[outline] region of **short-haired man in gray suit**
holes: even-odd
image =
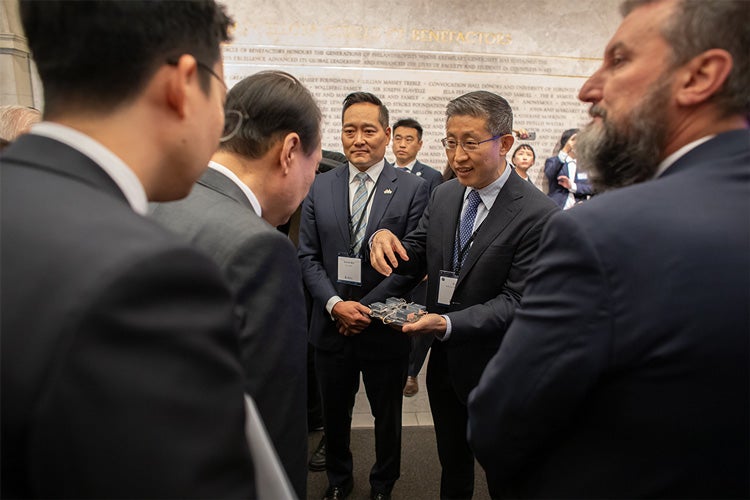
[[[209,168],[184,200],[155,206],[153,217],[170,229],[185,237],[219,264],[237,299],[237,312],[240,325],[240,347],[245,376],[245,389],[255,400],[284,467],[299,498],[306,498],[307,459],[306,378],[307,323],[300,267],[294,244],[274,227],[285,223],[300,204],[312,183],[321,154],[320,111],[309,91],[295,77],[280,71],[265,71],[243,79],[229,91],[225,107],[227,116],[236,116],[236,122],[226,121],[234,135],[223,142],[209,164]]]
[[[21,19],[44,87],[44,121],[12,143],[0,159],[2,201],[0,246],[2,275],[0,355],[2,469],[0,473],[0,495],[4,498],[246,498],[254,496],[253,465],[244,432],[245,410],[231,295],[214,263],[146,217],[147,200],[162,201],[185,197],[217,146],[224,121],[223,102],[226,93],[219,50],[232,20],[212,1],[34,1],[20,2]]]

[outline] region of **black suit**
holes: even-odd
[[[480,462],[509,496],[536,498],[700,498],[747,498],[750,493],[750,132],[743,130],[721,134],[685,154],[658,179],[605,194],[551,219],[543,237],[539,255],[520,309],[497,355],[492,359],[470,400],[470,440]]]
[[[465,189],[457,180],[446,181],[437,188],[417,229],[402,241],[409,255],[410,261],[400,263],[397,272],[411,274],[427,271],[428,277],[427,307],[430,312],[448,315],[453,330],[448,340],[434,342],[427,372],[427,384],[438,443],[438,450],[443,468],[441,495],[445,497],[470,497],[473,490],[474,460],[465,438],[467,396],[477,383],[486,364],[497,350],[519,303],[544,224],[548,218],[557,208],[551,200],[534,187],[511,172],[476,236],[460,271],[450,306],[440,306],[437,301],[441,270],[452,270],[454,241]]]
[[[349,444],[351,412],[359,385],[359,372],[363,375],[367,395],[375,417],[376,461],[369,479],[374,492],[389,492],[400,475],[402,390],[405,382],[410,344],[408,337],[375,320],[359,334],[346,337],[341,334],[324,307],[330,298],[337,295],[344,300],[358,301],[365,305],[406,294],[414,285],[413,278],[394,275],[386,279],[363,260],[361,287],[337,282],[337,263],[339,254],[346,254],[350,248],[349,213],[349,166],[317,175],[303,206],[300,228],[300,257],[304,279],[313,299],[309,339],[316,349],[316,365],[323,403],[327,444],[326,465],[330,485],[341,485],[352,478],[352,460]],[[386,228],[401,236],[415,228],[428,200],[428,185],[422,179],[394,168],[386,162],[376,185],[365,233],[365,244],[377,229]]]
[[[26,135],[5,151],[0,163],[2,194],[2,497],[75,497],[246,497],[254,494],[252,464],[244,434],[244,408],[241,370],[233,326],[231,296],[213,263],[151,221],[133,212],[119,188],[97,164],[71,147],[45,137]]]

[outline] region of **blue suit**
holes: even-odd
[[[548,196],[561,208],[563,208],[570,192],[569,190],[558,183],[557,178],[560,176],[570,177],[568,168],[568,164],[560,160],[559,156],[555,156],[545,160],[545,175],[549,183]],[[576,201],[583,201],[595,193],[588,181],[586,173],[577,168],[575,173],[575,177],[570,180],[576,183],[577,190],[574,194]]]
[[[349,207],[349,167],[335,169],[317,176],[303,205],[300,225],[299,254],[304,280],[313,300],[309,331],[310,341],[316,348],[316,367],[323,402],[326,437],[326,466],[330,485],[340,485],[352,478],[352,461],[349,449],[349,436],[354,398],[359,386],[359,372],[363,374],[368,397],[375,418],[376,460],[370,478],[373,491],[389,493],[400,473],[400,446],[402,391],[405,382],[410,344],[408,337],[375,320],[358,335],[342,336],[324,306],[331,297],[338,295],[344,300],[358,301],[365,305],[407,294],[416,282],[412,277],[395,275],[386,278],[371,267],[368,260],[362,260],[362,286],[337,283],[338,256],[350,250]],[[373,199],[366,226],[365,243],[377,229],[386,228],[401,238],[415,228],[427,204],[429,193],[428,183],[418,177],[396,169],[386,162],[374,188]]]
[[[444,181],[440,172],[429,166],[424,164],[417,160],[412,169],[411,173],[424,179],[428,182],[430,193],[440,184]]]
[[[750,493],[750,362],[750,131],[738,130],[721,134],[683,155],[658,179],[601,195],[589,202],[552,218],[547,226],[519,309],[496,356],[491,360],[469,402],[469,438],[478,460],[512,498],[645,498],[747,498]]]

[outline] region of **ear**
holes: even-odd
[[[293,132],[286,135],[282,140],[280,155],[280,163],[283,175],[288,175],[294,161],[296,155],[302,154],[302,149],[301,140],[298,134]]]
[[[706,101],[721,89],[733,66],[733,60],[731,55],[728,51],[716,48],[708,50],[693,58],[680,69],[679,85],[675,97],[678,103],[683,106],[692,106]]]
[[[392,128],[388,127],[385,129],[385,133],[387,138],[386,146],[387,145],[390,143],[391,135],[391,129]]]
[[[180,118],[184,118],[186,114],[188,91],[189,85],[194,84],[197,80],[198,76],[197,72],[198,68],[196,60],[192,55],[183,54],[172,67],[167,79],[166,94],[167,104],[177,113]]]
[[[512,134],[506,134],[499,139],[500,145],[500,156],[505,157],[512,147],[514,143],[514,138]]]

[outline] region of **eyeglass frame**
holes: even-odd
[[[221,136],[219,140],[221,142],[225,142],[233,138],[240,130],[243,120],[249,119],[249,115],[243,111],[237,110],[224,110],[224,116],[225,125],[227,120],[227,116],[231,114],[239,114],[239,120],[231,133]],[[212,76],[216,78],[227,90],[228,88],[223,78],[218,75],[213,69],[206,64],[196,59],[196,63],[198,67],[208,72]],[[177,59],[170,58],[166,60],[166,64],[172,66],[176,66],[178,63]]]
[[[208,72],[212,76],[216,78],[222,85],[225,89],[229,90],[223,78],[216,73],[211,67],[204,63],[196,59],[196,63],[198,67]],[[172,58],[166,59],[166,64],[173,66],[177,66],[179,60]]]
[[[474,145],[467,149],[466,145],[467,143],[463,141],[458,141],[454,139],[446,138],[441,139],[440,141],[444,148],[448,151],[455,151],[459,145],[465,151],[475,151],[479,149],[479,145],[487,142],[494,141],[504,136],[510,134],[499,134],[488,139],[480,141],[468,142]],[[445,143],[450,140],[455,141],[455,146],[451,148]]]
[[[220,142],[225,142],[235,137],[241,128],[243,121],[249,119],[249,115],[243,111],[239,110],[232,109],[230,110],[225,110],[225,125],[228,116],[233,115],[239,115],[239,119],[236,126],[234,128],[229,134],[224,135],[220,138]]]

